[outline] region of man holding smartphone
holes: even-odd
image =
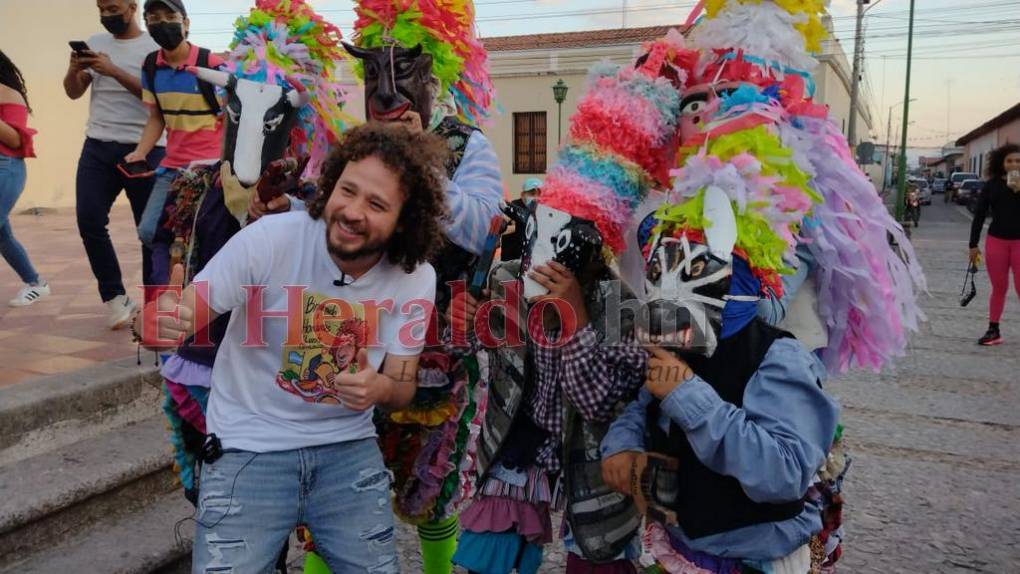
[[[117,167],[140,140],[149,113],[141,100],[141,68],[147,54],[159,48],[150,36],[140,28],[137,15],[138,7],[136,0],[97,0],[100,21],[107,32],[94,35],[85,42],[85,47],[73,41],[69,68],[63,82],[65,93],[72,99],[78,99],[91,87],[90,106],[85,141],[79,161],[76,182],[77,223],[92,270],[96,278],[101,299],[108,306],[108,325],[112,330],[126,326],[136,305],[124,289],[120,266],[107,228],[111,207],[122,190],[126,190],[137,227],[154,184],[154,176],[132,177]],[[144,158],[153,169],[161,162],[165,153],[164,143],[161,139]],[[143,281],[147,284],[151,270],[151,250],[143,244]]]

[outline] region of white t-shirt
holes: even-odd
[[[375,437],[371,410],[356,413],[339,404],[331,379],[339,372],[352,370],[358,347],[367,346],[370,367],[378,370],[387,354],[416,356],[423,348],[427,318],[422,302],[431,307],[435,294],[435,273],[430,264],[421,264],[410,275],[384,258],[370,270],[349,284],[339,288],[333,284],[343,276],[327,252],[325,221],[311,219],[305,211],[265,217],[237,233],[195,278],[195,283],[207,282],[210,307],[218,313],[233,311],[213,368],[212,387],[207,413],[207,430],[219,437],[224,447],[256,452],[288,450]],[[288,320],[283,317],[262,318],[262,346],[258,346],[257,329],[249,329],[248,309],[257,309],[258,297],[249,297],[243,286],[264,286],[261,308],[267,313],[287,311],[289,287],[297,310],[291,314],[295,328],[288,334]],[[316,308],[325,310],[319,317],[340,317],[316,323]],[[343,300],[323,305],[326,299]],[[392,313],[384,308],[392,302]]]
[[[132,94],[114,78],[97,73],[91,69],[86,70],[92,77],[89,116],[86,129],[86,137],[102,141],[135,144],[140,140],[149,112],[139,97]],[[91,51],[107,53],[114,64],[129,74],[140,79],[142,66],[147,55],[159,48],[146,31],[132,40],[119,40],[105,32],[94,35],[86,41]],[[165,139],[161,138],[158,146],[165,146]]]

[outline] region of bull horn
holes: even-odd
[[[223,88],[227,88],[229,83],[230,74],[221,71],[205,68],[193,66],[188,66],[187,71],[193,74],[198,78],[209,83]]]
[[[288,101],[293,109],[298,109],[309,103],[311,97],[302,83],[288,76],[286,79],[290,85],[294,88],[287,93]]]

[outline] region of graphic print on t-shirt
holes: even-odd
[[[298,346],[283,346],[282,367],[276,376],[276,383],[282,389],[312,403],[341,404],[337,391],[335,378],[342,373],[356,373],[359,367],[356,359],[359,349],[366,345],[367,335],[364,307],[359,303],[352,303],[320,294],[305,292],[302,304],[302,344]]]

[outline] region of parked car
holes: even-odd
[[[931,187],[933,193],[943,193],[946,191],[947,179],[937,178],[932,181]]]
[[[970,180],[979,180],[980,178],[977,173],[969,172],[956,172],[951,175],[949,181],[947,188],[947,192],[954,192],[959,189],[963,181]]]
[[[955,202],[961,205],[967,205],[969,209],[973,210],[972,206],[985,183],[979,179],[969,179],[962,182],[956,192]]]

